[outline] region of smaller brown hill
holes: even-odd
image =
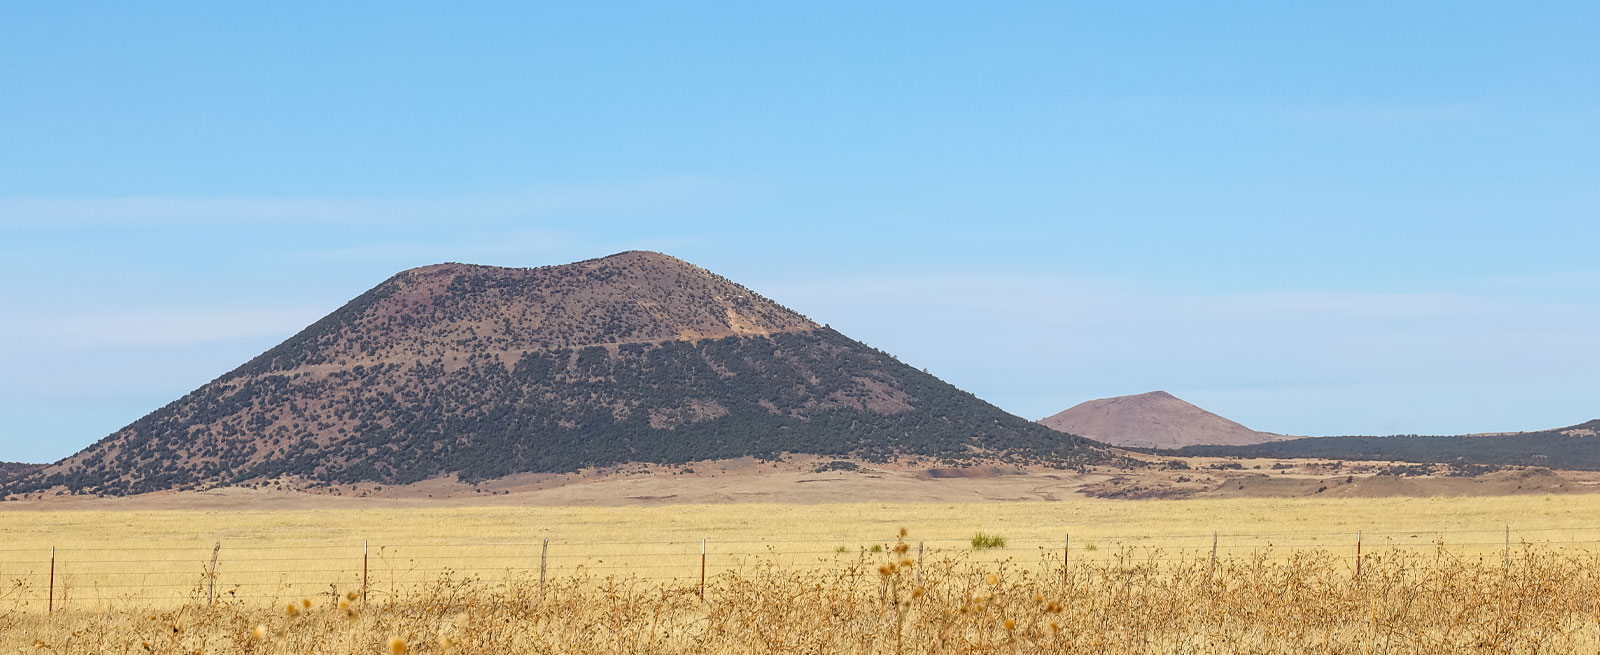
[[[1172,449],[1192,445],[1249,445],[1285,439],[1283,435],[1257,431],[1188,403],[1164,391],[1154,391],[1148,393],[1087,401],[1040,421],[1043,425],[1059,431],[1086,437],[1116,446]]]

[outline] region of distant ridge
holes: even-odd
[[[12,462],[6,462],[0,461],[0,482],[12,477],[16,477],[28,473],[44,468],[44,464],[35,464]]]
[[[1029,423],[704,269],[660,253],[632,251],[566,265],[523,269],[448,263],[402,271],[257,357],[60,462],[11,478],[0,490],[11,495],[61,489],[76,492],[124,494],[236,484],[286,477],[322,484],[366,482],[402,484],[453,473],[468,482],[523,472],[564,472],[631,462],[670,463],[790,452],[880,459],[909,454],[953,461],[978,457],[1043,459],[1066,467],[1123,459],[1105,446]]]
[[[1410,435],[1313,437],[1242,446],[1190,446],[1177,451],[1183,455],[1291,458],[1319,458],[1378,461],[1397,461],[1421,464],[1438,464],[1490,466],[1529,466],[1581,470],[1600,470],[1600,418],[1576,425],[1532,432],[1443,436]]]
[[[1282,435],[1256,431],[1179,399],[1163,390],[1087,401],[1039,421],[1043,425],[1062,432],[1079,435],[1115,446],[1170,449],[1194,445],[1248,445],[1287,438]]]

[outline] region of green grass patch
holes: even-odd
[[[1000,548],[1006,547],[1006,539],[1000,535],[978,532],[973,537],[971,541],[972,548],[976,550],[982,550]]]

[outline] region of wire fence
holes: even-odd
[[[378,602],[445,579],[484,585],[541,585],[567,577],[622,578],[665,585],[704,586],[710,579],[758,566],[799,572],[865,563],[894,548],[892,542],[830,539],[578,541],[543,539],[522,541],[398,540],[383,542],[332,543],[219,541],[21,548],[0,546],[0,605],[30,613],[144,604],[157,606],[224,601],[275,602],[355,592]],[[908,557],[958,557],[978,564],[1005,563],[1047,574],[1063,574],[1073,567],[1132,560],[1144,565],[1207,559],[1215,563],[1316,551],[1348,562],[1357,576],[1363,559],[1397,551],[1435,552],[1503,558],[1507,567],[1530,547],[1589,555],[1600,553],[1600,528],[1550,528],[1519,530],[1504,527],[1438,531],[1229,533],[1138,535],[1074,534],[1064,529],[1059,538],[1025,538],[982,541],[973,538],[907,539]]]

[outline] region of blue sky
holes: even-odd
[[[9,3],[0,14],[0,461],[62,457],[233,367],[400,269],[446,260],[525,267],[561,263],[633,248],[663,250],[725,275],[1030,419],[1091,398],[1163,389],[1255,428],[1302,434],[1494,431],[1551,427],[1600,417],[1600,262],[1600,75],[1599,9],[1591,3],[1334,3],[1320,8],[1271,3],[1040,3],[984,7],[966,3],[594,3],[368,4]]]

